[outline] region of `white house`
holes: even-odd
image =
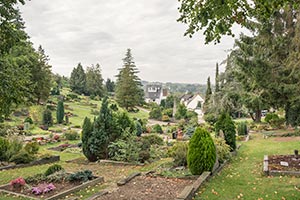
[[[180,102],[184,104],[187,108],[187,109],[195,111],[198,115],[202,116],[203,114],[202,107],[203,109],[204,99],[198,94],[186,94],[181,97]]]
[[[162,100],[167,98],[168,92],[168,90],[163,88],[162,85],[158,84],[147,84],[145,88],[145,100],[147,103],[154,102],[158,104],[160,104]]]

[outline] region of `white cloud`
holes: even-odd
[[[80,62],[85,66],[100,62],[104,77],[114,77],[117,73],[117,69],[122,66],[122,59],[127,48],[131,48],[136,64],[140,71],[139,77],[144,80],[153,81],[199,83],[205,83],[208,76],[214,77],[215,63],[223,61],[226,57],[226,50],[231,48],[233,44],[233,38],[225,37],[219,45],[204,45],[204,37],[199,34],[192,39],[183,36],[186,26],[175,21],[179,15],[177,8],[178,2],[171,0],[112,0],[108,1],[100,0],[50,0],[33,0],[21,7],[26,26],[26,30],[30,36],[35,46],[42,45],[49,56],[54,72],[69,76],[73,68]]]

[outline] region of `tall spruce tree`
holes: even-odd
[[[130,110],[141,103],[143,98],[143,94],[141,82],[138,76],[137,75],[138,71],[133,59],[130,49],[127,49],[126,55],[124,59],[123,60],[123,67],[119,70],[119,74],[117,75],[116,90],[116,99],[119,105],[127,110]]]
[[[76,68],[75,67],[71,73],[70,82],[70,87],[72,91],[77,93],[80,94],[85,94],[86,92],[85,88],[86,86],[86,75],[82,66],[81,63],[79,63]]]
[[[204,111],[207,110],[208,107],[211,102],[209,101],[211,101],[212,91],[211,86],[210,77],[208,77],[207,82],[207,87],[206,92],[204,106],[203,104],[204,108],[203,106]]]
[[[57,105],[57,109],[56,114],[57,123],[59,124],[63,123],[64,115],[64,106],[63,101],[59,101]]]
[[[101,97],[105,95],[104,94],[103,80],[100,65],[98,64],[94,65],[96,66],[92,65],[91,67],[87,67],[86,74],[86,92],[88,95],[99,96]]]
[[[112,82],[112,80],[108,78],[106,81],[105,85],[106,87],[107,92],[111,93],[115,91],[115,84],[113,80]]]

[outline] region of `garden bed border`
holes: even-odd
[[[67,196],[69,194],[76,192],[89,186],[91,186],[100,183],[104,182],[104,177],[98,177],[90,181],[84,183],[80,185],[76,186],[72,188],[61,192],[50,197],[43,199],[46,200],[57,200],[62,198],[63,197]],[[41,199],[42,198],[38,198],[22,194],[10,191],[9,191],[2,189],[1,188],[8,186],[10,184],[7,184],[0,186],[0,192],[0,193],[4,193],[9,194],[16,196],[19,196],[30,199],[37,200]]]
[[[31,163],[25,164],[9,165],[0,167],[0,171],[5,170],[20,168],[31,167],[31,166],[47,164],[56,162],[60,161],[60,157],[59,155],[57,156],[52,156],[48,158],[44,158],[30,162]]]
[[[300,172],[298,171],[289,171],[273,170],[269,170],[269,160],[268,155],[264,155],[263,167],[263,171],[266,176],[284,176],[284,175],[300,177]]]

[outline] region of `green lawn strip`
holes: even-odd
[[[289,142],[280,142],[274,141],[274,138],[264,139],[261,134],[255,134],[248,143],[244,143],[239,151],[238,156],[232,159],[232,160],[223,170],[219,175],[217,175],[210,180],[200,189],[199,194],[196,199],[220,199],[228,200],[237,199],[243,199],[247,200],[258,199],[297,199],[296,197],[300,195],[300,191],[295,189],[295,185],[300,185],[300,180],[294,177],[265,177],[262,172],[263,155],[282,154],[292,154],[294,149],[298,149],[299,142],[295,141]]]

